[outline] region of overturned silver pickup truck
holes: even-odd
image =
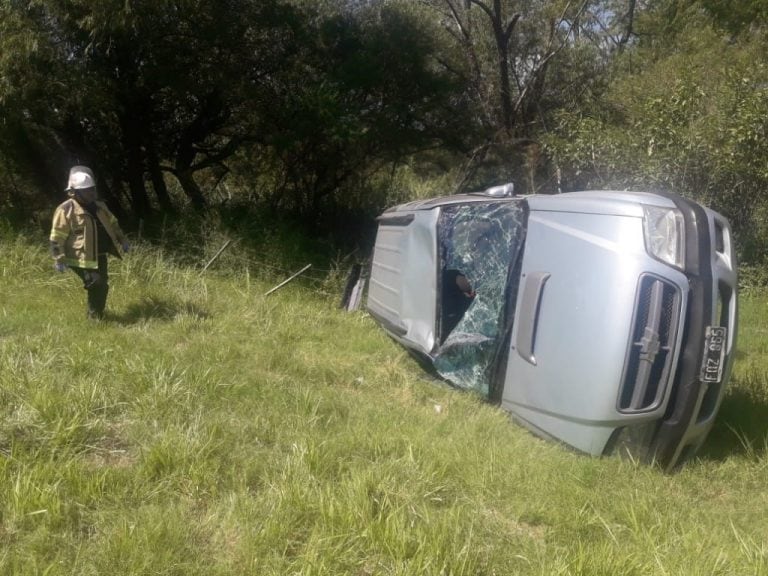
[[[477,193],[406,203],[381,214],[369,279],[367,310],[392,337],[424,359],[445,379],[459,387],[475,390],[501,405],[530,430],[596,456],[620,452],[671,469],[695,454],[710,430],[724,394],[733,361],[737,310],[737,273],[730,226],[720,214],[674,194],[600,191],[514,197],[508,184]]]

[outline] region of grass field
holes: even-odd
[[[0,575],[49,575],[380,575],[768,575],[768,296],[753,293],[742,299],[738,358],[732,384],[716,426],[698,458],[674,475],[618,458],[593,459],[540,440],[510,422],[506,414],[476,397],[435,383],[364,314],[338,311],[338,280],[295,281],[266,298],[263,294],[280,280],[280,272],[250,263],[243,248],[233,248],[203,275],[198,267],[182,266],[158,249],[140,245],[124,262],[113,262],[108,320],[95,324],[84,319],[84,292],[73,274],[55,275],[41,241],[7,240],[0,241]]]

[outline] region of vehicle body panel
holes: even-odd
[[[586,452],[600,454],[613,431],[629,419],[646,420],[658,417],[665,410],[668,391],[658,405],[642,414],[630,415],[619,413],[617,407],[617,384],[621,382],[635,305],[636,291],[641,274],[658,271],[664,266],[648,257],[643,242],[642,219],[636,216],[613,216],[531,210],[522,270],[522,284],[533,272],[544,271],[551,275],[542,290],[535,330],[534,362],[520,355],[518,346],[509,356],[505,380],[516,384],[505,388],[501,405],[515,413],[527,423]],[[517,321],[512,332],[513,347],[520,339],[520,333],[531,328]],[[687,284],[683,274],[665,267],[683,292]],[[524,300],[525,289],[520,289],[516,309],[526,307]]]
[[[423,200],[394,207],[382,215],[372,264],[368,309],[393,338],[430,361],[439,374],[458,386],[473,388],[498,401],[515,419],[541,436],[553,438],[593,455],[625,451],[670,469],[696,452],[711,428],[729,378],[736,338],[737,294],[736,263],[729,225],[725,217],[677,195],[640,192],[587,191],[549,196],[493,198],[477,194]],[[498,327],[476,334],[458,334],[472,328],[473,322],[460,322],[450,334],[441,334],[442,292],[445,288],[438,278],[446,270],[446,237],[440,212],[453,213],[463,205],[469,213],[504,203],[511,208],[505,225],[518,227],[504,238],[518,247],[510,250],[505,272],[496,261],[495,279],[507,277],[507,288],[495,294],[506,302],[489,308]],[[651,253],[648,220],[657,210],[678,215],[681,261],[675,266]],[[704,369],[722,332],[727,334],[722,354],[722,378],[709,381]],[[443,369],[447,359],[455,370],[457,362],[481,362],[469,371],[479,384]],[[470,316],[482,307],[484,294],[480,292],[465,314]],[[494,262],[478,254],[480,266]],[[484,354],[474,354],[483,337]],[[516,217],[513,205],[525,208]]]
[[[428,354],[434,346],[435,340],[436,308],[437,233],[436,224],[439,211],[403,211],[396,217],[380,217],[380,230],[374,252],[368,299],[368,310],[380,319],[389,323],[397,338],[407,342],[421,353]]]

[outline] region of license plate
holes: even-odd
[[[705,336],[705,347],[701,378],[703,382],[717,383],[721,382],[722,378],[723,369],[727,337],[727,328],[715,326],[707,326]]]

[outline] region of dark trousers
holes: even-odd
[[[102,318],[106,304],[109,289],[108,278],[108,263],[106,254],[100,254],[98,257],[98,270],[92,270],[75,267],[70,268],[82,279],[84,288],[87,292],[87,313],[89,318]]]

